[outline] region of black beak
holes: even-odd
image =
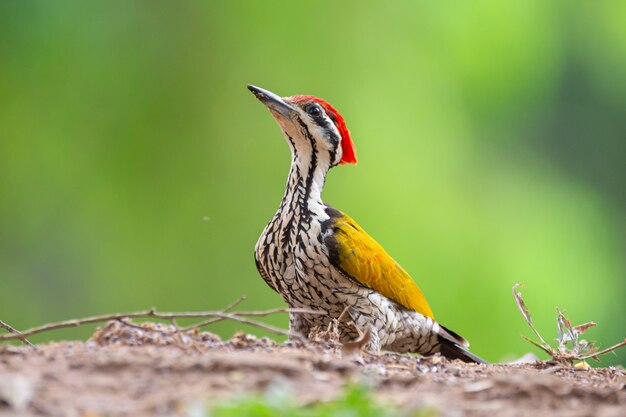
[[[284,101],[281,97],[271,92],[258,87],[251,85],[247,85],[248,89],[269,109],[279,113],[285,117],[290,118],[292,115],[297,113],[295,109],[290,105]]]

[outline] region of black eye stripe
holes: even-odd
[[[330,123],[331,123],[325,116],[324,118],[324,114],[319,115],[321,116],[316,117],[312,117],[313,120],[317,125],[326,129],[330,128]]]
[[[315,124],[323,129],[327,141],[335,147],[339,144],[340,138],[336,131],[336,119],[333,113],[327,113],[323,107],[317,103],[313,102],[302,107],[302,110],[312,119]]]

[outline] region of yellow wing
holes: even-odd
[[[423,315],[434,319],[433,312],[420,289],[405,270],[370,236],[350,217],[329,206],[326,211],[331,217],[328,221],[324,222],[325,236],[324,240],[330,250],[331,263],[350,277],[408,309],[413,310]]]

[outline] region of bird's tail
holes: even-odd
[[[489,363],[468,350],[469,344],[465,339],[456,333],[440,325],[440,328],[438,333],[439,351],[441,355],[449,359],[459,359],[465,362],[470,363],[486,364]]]

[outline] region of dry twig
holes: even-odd
[[[76,327],[87,324],[99,323],[113,320],[120,321],[126,325],[133,324],[128,322],[129,319],[142,318],[151,318],[171,321],[176,319],[185,318],[212,318],[213,321],[204,324],[200,323],[201,327],[215,321],[224,320],[230,320],[260,328],[269,332],[276,334],[289,336],[289,332],[284,330],[256,320],[251,319],[248,317],[263,317],[278,313],[291,313],[324,314],[323,312],[307,309],[299,309],[279,308],[262,311],[242,311],[229,313],[224,311],[234,307],[243,300],[241,299],[221,311],[177,312],[160,313],[153,308],[149,310],[129,313],[119,313],[102,315],[45,324],[41,326],[34,327],[21,332],[13,329],[10,334],[0,335],[0,342],[5,341],[19,339],[24,341],[27,336],[64,328]],[[179,331],[184,331],[189,328],[179,328]],[[200,328],[196,325],[192,327]]]
[[[199,330],[200,328],[225,320],[224,318],[217,317],[219,318],[214,318],[200,322],[196,324],[186,327],[181,328],[181,332],[194,332]],[[247,296],[242,296],[221,310],[222,313],[226,313],[234,308],[247,299]]]
[[[0,327],[4,328],[5,329],[11,334],[15,335],[15,338],[20,340],[25,344],[34,349],[36,349],[36,346],[29,341],[25,336],[25,335],[7,323],[1,320],[0,321]]]

